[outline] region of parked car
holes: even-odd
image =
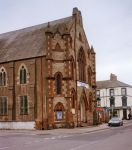
[[[109,120],[108,125],[109,126],[123,126],[123,120],[118,117],[113,117]]]

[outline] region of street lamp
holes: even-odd
[[[112,116],[113,118],[114,109],[114,105],[110,106],[112,107]]]

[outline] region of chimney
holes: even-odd
[[[73,15],[77,15],[75,14],[79,13],[79,11],[77,7],[73,8]]]
[[[116,75],[111,73],[110,76],[110,80],[113,81],[117,81],[117,76]]]

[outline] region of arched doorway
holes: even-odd
[[[60,102],[58,102],[55,107],[54,112],[55,110],[55,121],[63,121],[65,117],[64,116],[64,109],[65,111],[63,104]]]
[[[84,123],[88,122],[87,121],[87,116],[88,104],[85,92],[83,91],[80,102],[80,121]]]
[[[85,103],[83,99],[80,104],[80,114],[81,122],[86,122],[87,120],[86,112]]]

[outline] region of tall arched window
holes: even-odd
[[[74,79],[74,67],[75,69],[74,60],[72,56],[71,65],[71,74],[73,81]]]
[[[61,94],[62,90],[62,77],[61,73],[57,73],[55,76],[56,84],[56,92],[57,94]]]
[[[82,36],[80,32],[79,35],[79,40],[82,41]]]
[[[8,104],[7,97],[3,96],[0,96],[0,116],[7,115],[8,109]]]
[[[85,54],[83,49],[82,47],[79,51],[78,58],[78,63],[79,77],[80,82],[81,81],[85,81],[85,67],[86,61]]]
[[[92,79],[92,71],[90,66],[88,69],[88,83],[91,87],[92,81],[91,82]]]
[[[72,93],[71,107],[74,108],[75,108],[75,102],[76,98],[75,91],[73,88]]]
[[[27,82],[27,72],[25,66],[22,66],[20,70],[20,84],[26,84]]]
[[[7,81],[7,75],[5,69],[2,67],[0,70],[0,86],[5,86]]]

